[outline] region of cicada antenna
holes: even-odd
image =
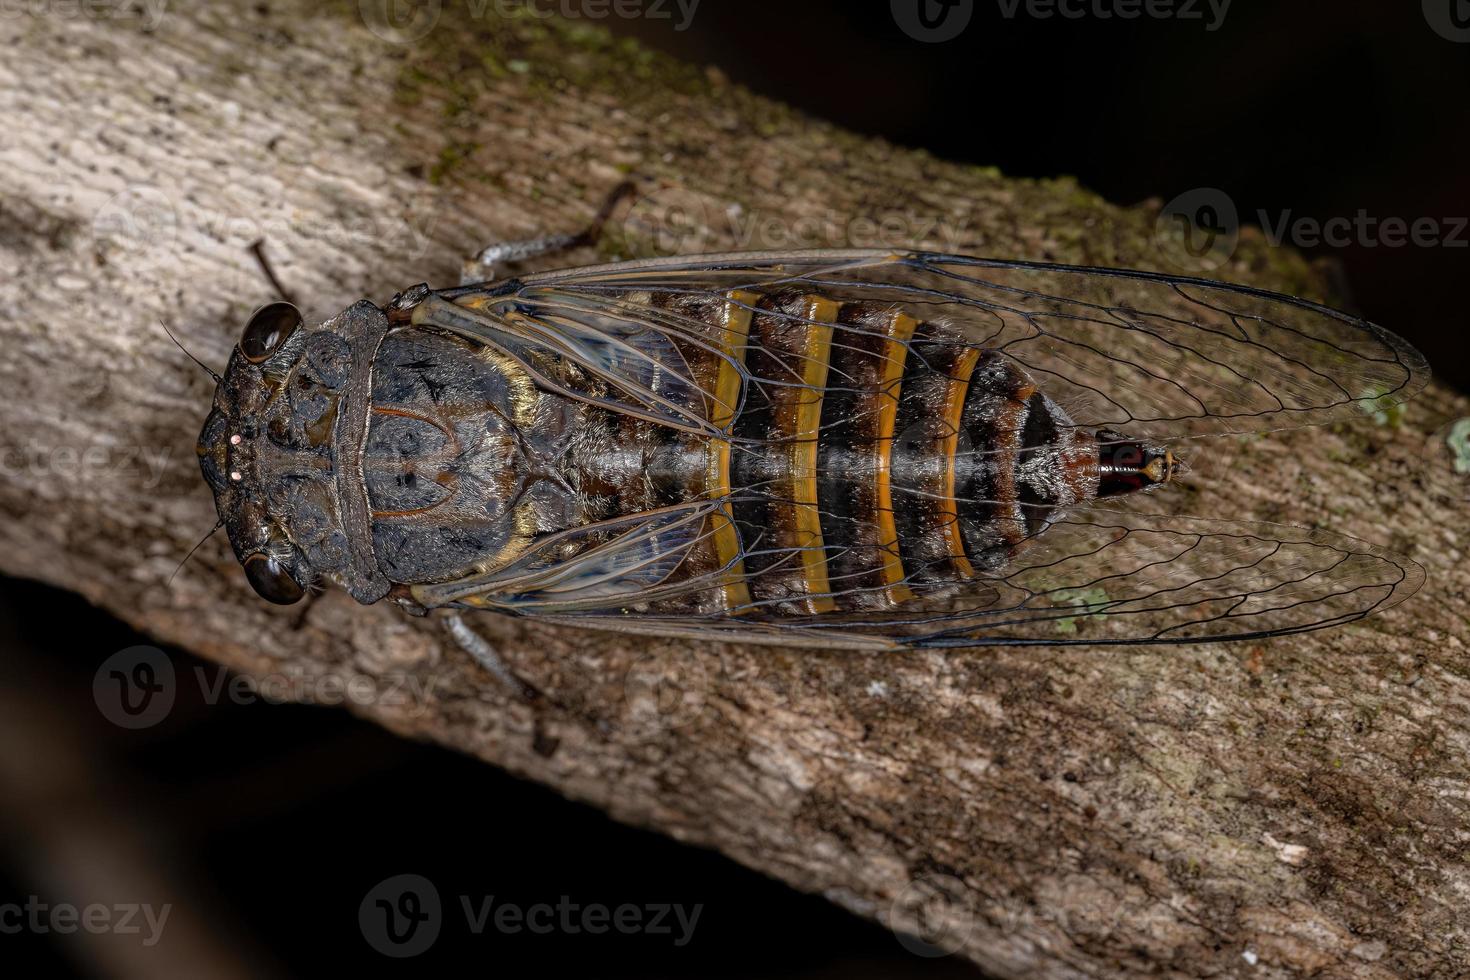
[[[255,257],[263,272],[281,300],[296,306],[293,296],[284,287],[274,272],[264,252],[264,240],[257,240],[249,248]]]
[[[224,520],[220,518],[214,526],[188,553],[175,569],[166,582],[165,588],[169,587],[178,573],[204,544],[219,530],[224,526]]]
[[[165,321],[160,318],[160,324],[171,341],[218,384],[222,382],[221,376],[215,371],[205,364],[191,352],[175,337]]]

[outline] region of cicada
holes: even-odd
[[[283,302],[251,316],[219,386],[197,449],[223,525],[253,589],[272,603],[296,602],[320,579],[337,583],[363,604],[390,598],[415,612],[453,606],[636,634],[804,646],[877,649],[1022,644],[1174,643],[1268,637],[1348,623],[1402,601],[1424,578],[1413,561],[1338,534],[1273,524],[1229,522],[1176,512],[1184,460],[1210,455],[1223,436],[1345,420],[1407,400],[1427,382],[1425,360],[1392,332],[1317,304],[1248,287],[1151,273],[913,252],[804,251],[702,255],[594,266],[439,289],[415,285],[381,306],[366,300],[317,325]]]

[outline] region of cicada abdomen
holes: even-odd
[[[1144,274],[933,256],[853,252],[723,256],[624,264],[441,291],[416,286],[382,310],[362,303],[257,365],[244,358],[230,369],[284,395],[252,402],[268,415],[322,381],[303,351],[326,346],[315,335],[348,335],[351,364],[323,416],[265,455],[219,441],[231,425],[215,424],[203,452],[216,474],[254,466],[245,482],[283,499],[275,526],[242,527],[232,488],[216,495],[242,561],[265,552],[294,578],[337,577],[365,602],[389,595],[415,607],[480,607],[603,628],[808,645],[970,645],[994,642],[1176,642],[1288,632],[1353,620],[1400,599],[1418,584],[1418,566],[1369,546],[1318,531],[1119,511],[1099,504],[1166,485],[1177,475],[1174,447],[1199,436],[1340,419],[1406,397],[1424,383],[1423,361],[1391,333],[1312,304],[1238,287]],[[327,446],[304,435],[330,423],[338,437]],[[232,419],[243,410],[217,397],[216,414]]]
[[[715,437],[708,496],[725,500],[734,533],[715,534],[721,564],[732,573],[725,604],[732,614],[760,610],[811,615],[895,608],[944,584],[963,583],[1005,568],[1051,519],[1098,496],[1166,483],[1173,460],[1166,452],[1077,427],[1026,373],[1002,354],[973,345],[939,324],[920,320],[901,308],[797,290],[765,294],[737,291],[723,303],[692,312],[718,321],[751,382],[729,425],[728,449]],[[738,370],[726,363],[724,391],[738,394]]]

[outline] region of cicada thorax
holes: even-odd
[[[536,375],[552,383],[541,386],[524,365],[495,346],[408,325],[386,336],[374,362],[372,401],[363,458],[376,558],[388,577],[400,585],[451,584],[498,571],[535,549],[537,568],[580,557],[627,531],[616,521],[687,501],[706,492],[707,448],[643,420],[555,393],[557,385],[604,393],[576,367],[558,358],[532,355]],[[516,593],[490,598],[467,586],[456,601],[485,605],[516,605]],[[629,589],[665,578],[675,562],[657,575],[629,576],[621,583]]]
[[[456,339],[415,330],[397,330],[386,336],[376,355],[366,438],[363,448],[363,474],[371,512],[373,544],[377,561],[389,578],[398,583],[425,582],[459,574],[483,561],[493,560],[515,530],[510,522],[521,476],[515,446],[514,407],[528,394],[516,373],[501,371],[487,351],[477,351]]]

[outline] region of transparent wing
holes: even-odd
[[[612,609],[669,598],[714,584],[688,579],[671,581],[691,551],[704,536],[711,505],[699,503],[631,515],[547,535],[513,561],[491,571],[442,584],[417,586],[416,599],[431,607],[456,603],[494,608],[519,614],[550,614]]]
[[[690,367],[691,351],[730,361],[729,347],[717,320],[684,314],[654,296],[682,295],[689,302],[725,302],[732,292],[807,289],[844,301],[868,301],[948,326],[976,347],[1000,351],[1023,367],[1082,426],[1119,428],[1136,438],[1169,439],[1325,423],[1403,403],[1428,382],[1424,358],[1402,339],[1366,321],[1307,301],[1243,286],[1143,272],[990,260],[940,254],[827,251],[729,254],[655,260],[542,274],[500,285],[443,291],[420,318],[520,350],[542,349],[566,357],[611,388],[611,395],[566,390],[689,431],[715,431],[721,396],[710,377]],[[738,359],[732,363],[752,386],[784,379],[753,377]]]
[[[758,399],[777,405],[780,389],[807,384],[798,346],[751,357],[751,334],[732,325],[757,313],[795,337],[817,324],[792,304],[763,301],[778,294],[811,294],[901,314],[943,330],[947,343],[1000,353],[1017,364],[1081,426],[1162,441],[1352,419],[1411,398],[1429,379],[1423,357],[1393,334],[1359,319],[1299,299],[1239,286],[1147,273],[996,261],[921,253],[819,252],[701,256],[581,269],[435,293],[414,311],[414,322],[492,344],[517,360],[547,389],[685,432],[731,440],[731,422]],[[1419,587],[1424,575],[1416,564],[1352,539],[1284,526],[1204,521],[1094,506],[1053,521],[1001,567],[963,581],[935,582],[918,563],[905,562],[906,579],[873,587],[888,594],[901,585],[912,596],[899,604],[874,601],[872,611],[792,615],[790,603],[752,601],[721,616],[629,614],[629,607],[672,600],[728,585],[728,570],[769,544],[744,537],[732,561],[684,578],[672,574],[687,554],[722,530],[714,511],[739,502],[727,492],[674,519],[638,514],[567,568],[558,568],[550,548],[506,573],[456,584],[441,600],[490,605],[591,627],[764,643],[868,647],[1096,643],[1170,643],[1247,638],[1311,630],[1353,621],[1400,601]],[[903,344],[911,363],[933,356],[921,332],[908,339],[826,315],[831,347],[874,352],[876,340]],[[800,546],[763,563],[769,576],[811,558]],[[886,559],[872,547],[860,579]],[[851,584],[833,579],[831,596],[852,597]],[[851,391],[871,393],[874,382],[852,382]],[[829,398],[847,382],[827,379]],[[949,366],[934,362],[931,374],[942,379]],[[839,567],[830,549],[818,560]],[[966,507],[1005,502],[967,499]]]
[[[1356,540],[1324,532],[1270,524],[1203,520],[1138,514],[1098,506],[1054,523],[1003,572],[944,590],[928,589],[895,610],[791,618],[756,609],[737,617],[629,618],[620,610],[587,610],[583,615],[555,617],[559,623],[684,637],[784,645],[868,648],[1086,644],[1164,644],[1251,639],[1316,630],[1356,621],[1397,604],[1422,586],[1425,574],[1417,563]]]

